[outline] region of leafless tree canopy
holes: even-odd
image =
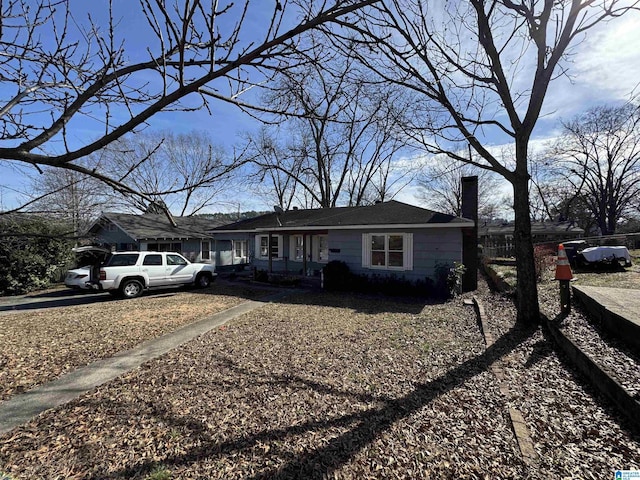
[[[541,113],[549,86],[554,78],[567,73],[566,57],[572,53],[571,48],[594,25],[635,9],[635,2],[612,0],[583,1],[579,0],[553,1],[470,0],[464,1],[428,2],[417,0],[387,0],[356,13],[358,21],[342,21],[343,30],[333,32],[337,44],[347,51],[355,41],[369,49],[359,60],[383,81],[403,86],[415,94],[414,121],[406,125],[406,132],[429,152],[447,155],[454,159],[498,172],[513,185],[515,220],[515,243],[518,260],[518,319],[525,323],[536,323],[539,318],[529,207],[529,182],[528,159],[529,141]],[[514,144],[514,165],[506,164],[494,155],[483,141],[488,135]],[[468,143],[475,153],[471,159],[461,154]]]
[[[94,156],[101,168],[119,181],[127,184],[157,204],[164,205],[180,216],[193,215],[212,205],[231,181],[235,170],[242,163],[229,158],[221,147],[212,144],[211,140],[205,132],[197,131],[181,134],[176,134],[170,131],[146,131],[139,134],[122,138],[114,142]],[[125,210],[144,211],[149,207],[149,202],[139,196],[126,194],[112,198],[112,203]]]
[[[614,234],[619,221],[626,215],[640,196],[640,107],[633,102],[622,106],[601,106],[595,107],[568,121],[563,122],[563,134],[550,151],[550,156],[558,181],[568,184],[575,197],[582,199],[595,219],[602,235]]]
[[[44,215],[50,218],[57,218],[65,221],[71,226],[76,237],[83,235],[96,217],[102,210],[110,195],[110,191],[105,184],[86,175],[70,170],[49,167],[45,167],[42,173],[32,175],[30,185],[32,200],[24,206],[26,211]]]
[[[299,204],[310,200],[311,206],[332,207],[339,205],[361,205],[384,199],[394,192],[394,182],[406,180],[406,175],[397,175],[399,169],[394,170],[394,160],[405,144],[401,137],[397,119],[407,102],[398,90],[365,82],[352,53],[341,54],[331,47],[326,37],[318,36],[312,38],[298,67],[280,73],[265,98],[267,110],[290,112],[286,119],[275,126],[268,127],[250,140],[253,163],[260,179],[270,178],[279,192],[284,186],[290,194],[282,199],[284,207],[295,197]]]
[[[420,189],[420,196],[423,202],[431,208],[453,215],[462,216],[462,177],[478,175],[478,214],[480,221],[488,221],[498,218],[502,218],[510,214],[510,203],[506,194],[501,191],[501,183],[499,178],[492,172],[478,168],[468,164],[453,163],[448,159],[439,159],[442,161],[429,163],[425,169],[418,177],[417,182]]]
[[[267,82],[276,70],[287,69],[290,56],[297,50],[300,35],[324,23],[331,22],[375,0],[319,2],[266,2],[256,1],[225,2],[198,0],[142,0],[128,4],[126,16],[137,21],[136,32],[124,30],[111,2],[73,2],[69,0],[4,0],[0,5],[0,159],[38,166],[60,167],[89,175],[123,191],[136,194],[135,189],[104,172],[87,169],[77,160],[96,152],[128,133],[141,128],[158,112],[171,109],[188,110],[209,107],[212,101],[232,102],[244,107],[243,92]],[[93,137],[85,134],[89,126],[101,131]],[[139,44],[140,38],[147,38],[146,44]]]

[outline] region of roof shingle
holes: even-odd
[[[310,209],[290,210],[280,213],[274,212],[257,217],[214,228],[210,232],[223,231],[252,231],[266,229],[290,229],[314,227],[331,228],[366,226],[377,225],[439,225],[443,224],[452,226],[465,227],[473,226],[472,220],[456,217],[392,200],[368,206],[326,208],[322,209]]]
[[[174,217],[177,226],[173,227],[166,216],[162,214],[136,214],[114,213],[103,213],[100,220],[90,229],[90,233],[95,231],[100,222],[106,220],[111,221],[136,241],[151,239],[172,239],[205,238],[208,236],[207,231],[211,230],[212,226],[219,225],[220,222],[205,216],[181,217]]]

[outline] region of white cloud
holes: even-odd
[[[589,33],[585,41],[580,46],[580,62],[576,73],[581,83],[596,89],[601,95],[610,97],[614,99],[626,99],[631,91],[636,88],[640,79],[640,52],[637,48],[640,44],[640,28],[638,15],[633,12],[626,16],[603,24],[598,28]]]
[[[629,99],[632,92],[637,89],[640,81],[640,30],[638,26],[638,16],[634,11],[625,16],[604,22],[588,31],[582,41],[574,46],[569,62],[565,62],[570,78],[561,77],[553,81],[548,92],[543,114],[543,123],[551,124],[559,118],[567,118],[583,111],[590,106],[606,103],[620,102]]]

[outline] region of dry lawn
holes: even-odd
[[[591,286],[620,288],[627,289],[636,289],[640,290],[640,250],[630,251],[632,259],[632,266],[622,269],[603,269],[599,270],[573,269],[574,280],[578,285]],[[554,280],[555,272],[555,264],[551,261],[549,268],[543,273],[542,281],[538,286],[539,291],[543,296],[556,294],[558,287],[557,281]],[[516,266],[490,264],[491,268],[509,284],[515,286],[517,279],[516,270]]]
[[[69,371],[97,360],[131,348],[146,340],[157,337],[209,315],[231,307],[249,298],[255,298],[262,294],[259,290],[227,285],[221,282],[205,290],[167,290],[160,293],[154,293],[132,300],[112,300],[75,306],[4,312],[0,316],[0,344],[4,346],[0,351],[0,401],[56,377]]]
[[[540,333],[513,331],[513,309],[484,290],[483,296],[499,337],[493,348],[486,350],[472,310],[459,300],[441,305],[325,293],[297,294],[279,303],[269,304],[207,334],[125,375],[0,437],[0,471],[19,479],[196,479],[283,479],[464,478],[468,479],[555,478],[609,479],[615,468],[639,468],[640,442],[617,424],[617,419],[607,407],[602,407],[555,355]],[[509,401],[499,392],[497,381],[487,367],[496,360],[502,362],[520,408],[525,412],[541,462],[531,467],[522,462],[508,418]]]

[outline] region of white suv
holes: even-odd
[[[125,298],[134,298],[140,296],[145,289],[178,285],[194,285],[200,288],[206,288],[215,280],[216,275],[214,265],[199,263],[191,263],[180,254],[173,252],[163,252],[142,251],[138,252],[115,252],[110,255],[100,269],[99,280],[96,285],[98,289],[121,295]]]

